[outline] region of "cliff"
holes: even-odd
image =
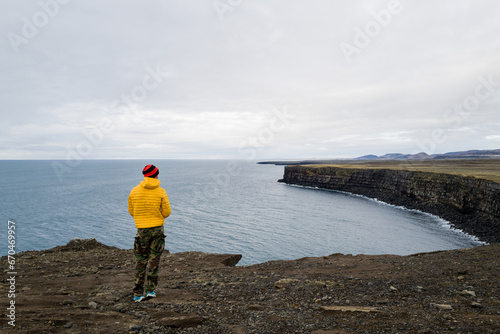
[[[278,181],[290,184],[342,191],[362,195],[380,200],[384,202],[434,214],[447,220],[455,227],[476,236],[481,240],[489,243],[500,242],[500,184],[489,180],[450,174],[418,171],[389,169],[349,168],[326,166],[285,166],[283,179]]]
[[[189,333],[266,334],[287,333],[322,334],[373,333],[498,333],[500,329],[499,297],[500,245],[496,244],[466,249],[401,256],[387,255],[345,255],[339,254],[288,261],[274,261],[248,266],[234,266],[242,256],[237,254],[210,254],[198,252],[164,253],[161,259],[157,297],[137,304],[132,301],[134,266],[133,251],[103,245],[94,239],[79,240],[48,250],[23,252],[15,255],[17,276],[1,285],[2,305],[0,333],[159,333]],[[10,289],[16,289],[15,297],[7,297]],[[6,265],[8,259],[4,256],[0,261]]]

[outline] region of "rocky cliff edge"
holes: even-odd
[[[386,169],[347,168],[327,166],[285,166],[284,177],[280,181],[289,184],[343,191],[378,199],[384,202],[434,214],[448,221],[455,227],[477,237],[482,241],[490,243],[500,243],[500,183],[484,179],[450,174],[418,171]]]
[[[208,254],[199,252],[165,253],[160,263],[160,279],[156,298],[138,303],[132,302],[132,295],[134,263],[132,251],[103,245],[93,239],[73,241],[67,245],[49,250],[23,252],[16,255],[17,276],[15,282],[15,327],[8,325],[9,313],[5,300],[10,286],[4,279],[0,289],[3,298],[1,333],[8,333],[247,333],[271,334],[280,333],[336,334],[353,333],[500,333],[500,260],[500,245],[496,244],[467,249],[399,256],[389,255],[354,255],[333,254],[321,257],[300,259],[292,261],[274,261],[248,266],[234,266],[241,256],[237,254]],[[1,263],[6,263],[8,258],[2,256]]]

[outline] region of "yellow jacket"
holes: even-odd
[[[128,209],[131,216],[134,217],[135,224],[137,228],[148,228],[160,226],[164,225],[164,219],[171,214],[171,209],[168,197],[166,191],[160,187],[160,181],[157,179],[145,177],[143,181],[138,185],[132,189],[128,198]]]

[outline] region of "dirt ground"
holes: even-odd
[[[9,269],[5,269],[1,287],[2,313],[1,333],[251,333],[310,333],[314,334],[373,333],[500,333],[500,243],[469,249],[418,254],[407,256],[381,255],[377,256],[336,254],[315,258],[305,258],[292,261],[273,261],[250,266],[234,266],[241,255],[222,255],[193,252],[170,254],[164,253],[161,261],[160,282],[157,292],[158,297],[139,303],[132,303],[133,271],[134,265],[132,250],[124,250],[102,245],[93,239],[73,240],[67,245],[44,251],[23,252],[16,255],[15,298],[7,298],[10,288]],[[9,300],[15,300],[15,327],[9,325],[9,304]],[[7,257],[1,257],[2,264],[7,268]]]

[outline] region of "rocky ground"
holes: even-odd
[[[134,265],[132,251],[109,247],[91,240],[73,240],[67,245],[49,250],[24,252],[16,255],[15,328],[9,325],[8,297],[9,285],[4,278],[1,285],[2,305],[2,320],[0,332],[27,333],[310,333],[318,334],[349,333],[500,333],[500,243],[475,248],[402,256],[383,255],[377,256],[332,254],[328,256],[287,261],[273,261],[250,266],[234,266],[239,259],[240,255],[220,255],[195,252],[164,254],[161,262],[160,283],[157,293],[158,297],[138,304],[132,302],[133,269]],[[7,268],[7,258],[2,256],[1,260]]]

